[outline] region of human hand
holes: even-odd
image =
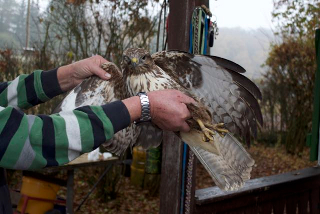
[[[57,72],[58,79],[61,89],[64,91],[70,90],[76,86],[89,76],[95,75],[99,76],[102,79],[106,80],[110,79],[111,75],[109,74],[100,67],[102,63],[108,62],[107,60],[102,57],[98,55],[97,55],[81,60],[65,66],[60,67]]]
[[[167,89],[169,90],[163,90],[148,92],[148,96],[150,104],[151,115],[151,119],[153,123],[163,130],[188,132],[190,129],[189,125],[185,121],[191,117],[191,115],[186,105],[187,104],[196,102],[191,98],[181,92],[177,90]],[[126,105],[129,112],[131,118],[131,122],[138,120],[141,116],[141,106],[140,99],[137,95],[121,101]]]
[[[186,105],[190,103],[196,103],[193,99],[181,92],[177,90],[162,90],[158,91],[153,91],[148,93],[150,103],[151,113],[152,122],[160,128],[164,130],[175,131],[179,131],[188,132],[190,129],[189,125],[185,121],[191,117],[191,115]]]

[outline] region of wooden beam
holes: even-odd
[[[172,214],[176,214],[180,213],[180,202],[181,192],[182,168],[181,170],[183,148],[182,145],[183,145],[181,141],[177,136],[170,132],[164,132],[163,142],[161,174],[160,193],[160,213],[165,214],[169,213]]]
[[[162,163],[160,191],[160,213],[165,214],[169,213],[172,214],[176,214],[180,213],[181,190],[182,172],[182,165],[183,145],[180,139],[170,132],[164,133]],[[179,0],[170,0],[169,9],[168,41],[168,49],[176,49],[186,51],[188,51],[189,43],[189,25],[191,17],[195,4],[195,0],[187,0],[183,1]]]
[[[185,207],[181,208],[181,205],[185,205],[185,201],[181,202],[182,172],[183,143],[176,136],[168,132],[164,134],[162,166],[160,190],[160,213],[167,214],[165,213],[176,214],[181,213],[181,211],[186,212]],[[192,13],[196,5],[204,4],[209,7],[209,0],[187,0],[183,1],[179,0],[170,0],[169,9],[168,41],[168,49],[171,49],[187,51],[189,50],[189,30]],[[190,206],[188,208],[188,212],[192,213],[193,212],[195,185],[195,174],[196,156],[192,161],[193,171],[192,169],[191,194]],[[185,191],[183,197],[186,197]],[[188,156],[191,154],[187,151]],[[187,160],[186,167],[189,163]],[[186,186],[186,179],[185,181],[185,188]]]
[[[192,12],[195,6],[195,0],[187,0],[183,1],[179,0],[170,0],[169,9],[169,15],[168,38],[168,49],[177,49],[185,51],[188,51],[189,45],[189,28]]]
[[[319,128],[320,108],[320,92],[319,94],[320,88],[320,29],[316,30],[315,40],[316,56],[317,64],[317,68],[315,80],[314,93],[313,113],[312,120],[312,136],[311,141],[310,160],[312,161],[317,160],[318,156],[319,144]],[[318,159],[318,165],[320,165],[320,159]]]
[[[195,213],[228,213],[232,212],[237,213],[242,213],[240,210],[262,209],[267,206],[272,205],[274,213],[282,213],[286,203],[287,204],[286,213],[296,213],[295,210],[296,206],[300,206],[299,210],[305,210],[308,203],[312,214],[313,213],[319,213],[319,199],[320,177],[320,168],[316,167],[311,167],[282,174],[265,177],[249,180],[241,190],[226,192],[221,190],[217,187],[213,187],[199,190],[196,191],[196,200]],[[295,208],[292,210],[289,208]]]

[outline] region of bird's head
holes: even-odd
[[[121,66],[123,71],[130,75],[131,74],[139,74],[147,72],[149,72],[152,67],[153,67],[154,63],[154,62],[149,52],[141,48],[132,48],[125,50],[123,54]]]

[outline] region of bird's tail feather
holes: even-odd
[[[192,150],[209,173],[218,187],[224,190],[236,190],[242,187],[246,180],[250,179],[250,173],[254,164],[254,161],[251,157],[246,151],[238,140],[230,134],[226,134],[223,138],[218,135],[215,135],[214,138],[216,144],[219,148],[220,154],[209,152],[198,146],[190,146],[191,150]]]
[[[142,146],[144,149],[155,148],[159,146],[161,144],[163,136],[163,132],[162,130],[151,123],[147,122],[143,123],[141,123],[138,125],[141,130],[140,133],[141,133],[138,138],[136,142],[135,141],[135,146]]]

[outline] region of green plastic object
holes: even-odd
[[[156,147],[158,148],[152,148],[147,150],[147,157],[146,161],[145,172],[149,174],[160,174],[161,172],[161,147]]]
[[[318,154],[319,134],[319,124],[320,104],[320,29],[316,29],[315,39],[316,57],[317,65],[317,69],[315,77],[314,98],[314,106],[312,120],[312,127],[311,138],[310,161],[314,161],[318,159]]]

